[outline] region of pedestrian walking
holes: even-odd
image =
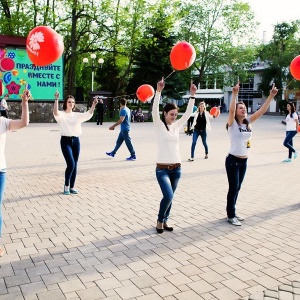
[[[8,118],[8,106],[7,101],[9,97],[9,96],[7,93],[3,98],[0,103],[0,115],[6,118]]]
[[[101,125],[103,124],[104,112],[104,106],[103,99],[102,99],[98,97],[95,99],[97,99],[96,110],[96,116],[97,120],[96,121],[98,126],[100,124]]]
[[[117,139],[115,147],[111,152],[106,152],[107,156],[114,157],[124,141],[130,153],[130,156],[125,160],[131,161],[135,161],[136,159],[136,154],[133,146],[131,140],[130,133],[131,127],[130,122],[131,118],[130,113],[130,109],[126,106],[127,104],[127,100],[125,99],[121,99],[120,102],[120,108],[119,119],[116,123],[109,127],[109,130],[114,130],[116,126],[120,125],[120,132]]]

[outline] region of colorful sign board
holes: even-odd
[[[58,91],[62,98],[63,94],[63,64],[62,57],[58,59],[55,63],[42,67],[35,66],[30,60],[25,49],[20,49],[0,48],[0,97],[6,94],[9,94],[9,100],[21,100],[21,95],[27,83],[32,96],[34,100],[45,101],[53,101],[55,92]]]

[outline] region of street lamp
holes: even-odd
[[[91,66],[89,66],[92,70],[92,93],[94,89],[94,72],[98,67],[99,69],[99,66],[95,64],[96,54],[91,54]],[[104,59],[103,58],[99,58],[98,63],[100,66],[101,69],[104,62]],[[89,62],[88,58],[83,58],[83,62],[84,64],[88,64]]]

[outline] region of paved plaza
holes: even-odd
[[[176,192],[169,224],[174,227],[174,232],[156,233],[155,228],[161,193],[155,175],[156,139],[152,123],[132,123],[132,139],[137,155],[137,161],[124,161],[130,155],[124,144],[114,158],[107,157],[104,152],[113,150],[119,130],[109,131],[110,122],[98,127],[95,123],[84,123],[77,181],[78,195],[63,195],[65,162],[61,153],[59,139],[58,124],[30,124],[27,128],[7,134],[6,156],[8,165],[7,184],[3,209],[4,222],[3,239],[6,253],[0,260],[0,300],[12,299],[41,300],[79,299],[88,300],[92,299],[181,300],[206,299],[234,300],[241,299],[262,299],[262,291],[300,280],[300,217],[299,191],[300,179],[300,157],[290,163],[281,163],[287,156],[287,149],[282,146],[286,127],[281,123],[283,116],[264,116],[253,125],[253,135],[247,173],[238,201],[237,212],[245,217],[242,227],[235,227],[226,221],[226,196],[228,186],[224,163],[229,146],[229,140],[225,127],[227,113],[212,121],[212,131],[208,133],[209,159],[204,160],[204,151],[200,138],[196,147],[195,161],[189,163],[191,138],[182,132],[180,139],[182,163],[182,176]],[[300,151],[300,136],[296,136],[293,143]]]

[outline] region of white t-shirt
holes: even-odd
[[[289,113],[286,117],[286,131],[295,131],[297,130],[296,125],[295,119],[296,120],[298,119],[298,115],[294,112],[291,117]]]
[[[0,110],[7,110],[8,108],[7,101],[3,98],[1,101]]]
[[[228,129],[228,133],[230,137],[230,141],[231,145],[229,152],[229,154],[231,154],[235,156],[248,156],[249,151],[250,147],[250,143],[252,135],[252,131],[250,125],[248,130],[245,124],[238,124],[235,119],[232,124]],[[250,122],[250,117],[246,119]]]
[[[190,98],[186,111],[180,119],[176,121],[171,125],[168,125],[169,130],[166,129],[165,125],[160,118],[159,109],[159,102],[161,94],[160,92],[156,92],[153,104],[153,110],[152,112],[153,122],[155,126],[158,142],[158,149],[156,163],[169,164],[181,163],[180,151],[179,146],[179,133],[182,126],[186,123],[190,116],[192,112],[195,100]]]
[[[55,120],[56,120],[60,127],[60,132],[61,136],[70,136],[68,137],[75,136],[77,137],[82,134],[81,123],[87,121],[94,115],[89,112],[81,113],[75,112],[67,113],[64,111],[59,111],[57,116],[54,115]]]
[[[5,151],[6,135],[6,133],[9,129],[9,124],[11,120],[3,117],[0,117],[0,171],[4,171],[4,169],[6,169]]]

